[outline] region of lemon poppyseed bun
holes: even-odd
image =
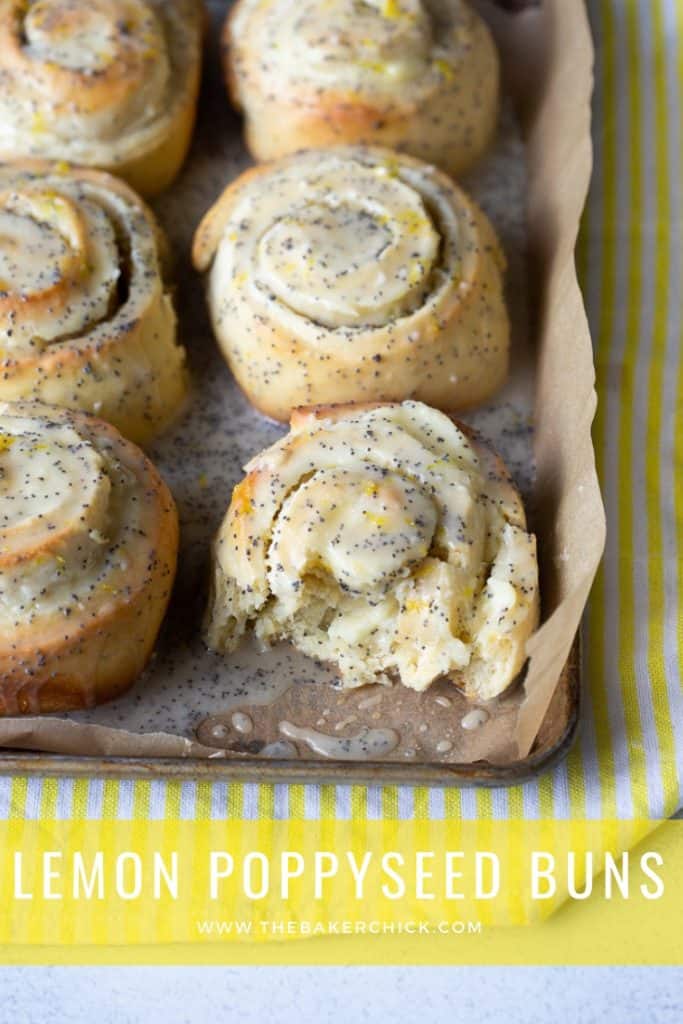
[[[162,275],[163,238],[150,210],[124,182],[104,173],[41,162],[0,165],[0,400],[33,399],[92,412],[114,424],[127,438],[144,444],[176,418],[188,392],[184,350],[176,344],[176,320],[171,298]]]
[[[226,23],[224,34],[225,68],[233,103],[245,112],[247,145],[258,160],[273,159],[301,149],[348,143],[378,144],[406,151],[457,175],[476,162],[487,148],[495,132],[499,102],[499,63],[496,48],[485,22],[462,0],[369,0],[360,4],[351,0],[238,0]]]
[[[195,237],[193,254],[196,268],[207,272],[209,307],[217,340],[240,386],[261,412],[287,422],[292,409],[303,405],[414,398],[450,412],[490,397],[504,381],[508,368],[509,324],[503,293],[504,258],[491,223],[471,199],[442,172],[418,160],[379,148],[344,147],[306,152],[251,169],[231,184],[204,218]]]
[[[447,677],[472,700],[491,700],[509,687],[524,665],[526,642],[538,622],[538,575],[535,537],[527,532],[523,504],[501,460],[480,440],[447,416],[418,402],[363,407],[353,406],[306,409],[293,415],[289,434],[252,460],[236,489],[214,545],[213,583],[206,623],[208,645],[219,651],[233,651],[248,630],[265,643],[288,640],[307,655],[335,665],[344,687],[396,681],[420,692],[440,677]]]
[[[40,713],[89,707],[117,696],[133,683],[149,659],[170,595],[175,572],[178,541],[177,513],[170,493],[148,458],[109,425],[91,416],[35,403],[0,403],[0,714]]]
[[[0,4],[0,160],[33,157],[64,160],[114,171],[146,197],[157,193],[175,178],[184,159],[192,134],[200,75],[203,8],[199,0],[4,0]]]

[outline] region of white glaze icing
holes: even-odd
[[[383,758],[399,745],[400,735],[393,729],[373,729],[365,728],[356,735],[347,738],[335,737],[307,727],[299,727],[287,721],[281,721],[278,729],[287,739],[304,743],[315,753],[323,757],[340,760],[373,760]]]
[[[482,708],[475,708],[470,711],[462,718],[461,723],[462,728],[469,731],[477,729],[481,727],[489,720],[490,716],[488,712]]]
[[[345,688],[387,681],[392,674],[413,689],[424,690],[438,677],[448,674],[471,696],[488,699],[507,687],[523,664],[525,641],[537,623],[538,589],[535,538],[526,532],[524,511],[518,495],[491,452],[472,440],[447,416],[420,403],[406,402],[326,417],[324,412],[294,420],[291,433],[249,462],[246,477],[237,487],[215,544],[214,584],[208,616],[208,642],[214,649],[231,651],[250,627],[263,642],[289,638],[305,654],[337,664]]]
[[[231,719],[231,723],[236,731],[241,734],[248,734],[252,732],[254,726],[253,719],[246,713],[237,711],[232,714]]]

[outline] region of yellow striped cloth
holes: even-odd
[[[263,819],[498,818],[666,817],[679,807],[683,752],[683,697],[680,678],[683,490],[683,362],[681,358],[683,229],[682,206],[683,132],[683,0],[588,0],[598,56],[595,103],[595,169],[578,256],[595,344],[600,403],[594,439],[608,515],[607,551],[588,609],[584,643],[586,696],[580,740],[565,764],[536,782],[506,790],[462,790],[401,786],[266,785],[16,778],[0,780],[0,819],[118,818],[123,819]]]

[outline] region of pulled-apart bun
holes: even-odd
[[[351,406],[304,410],[293,417],[290,433],[248,463],[246,477],[237,486],[215,543],[212,592],[207,617],[207,638],[211,648],[231,652],[249,629],[265,644],[286,639],[308,655],[336,666],[345,687],[395,680],[420,692],[445,675],[471,699],[489,700],[507,689],[523,667],[526,641],[536,627],[538,616],[538,577],[535,537],[527,532],[523,505],[500,459],[483,443],[445,415],[417,402],[361,408]]]

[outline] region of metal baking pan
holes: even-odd
[[[230,111],[220,71],[216,34],[208,41],[198,124],[191,155],[180,179],[154,205],[175,252],[180,333],[188,352],[196,393],[188,416],[150,452],[174,491],[179,506],[183,539],[178,583],[158,653],[144,678],[123,698],[99,709],[63,716],[82,729],[70,750],[62,738],[45,744],[40,739],[54,717],[39,721],[34,732],[26,719],[0,722],[0,773],[286,781],[379,782],[492,786],[518,783],[548,769],[569,751],[579,718],[580,664],[578,639],[573,639],[602,546],[593,515],[592,533],[578,522],[562,536],[555,528],[554,517],[566,497],[560,490],[565,457],[560,438],[553,451],[549,417],[560,430],[573,422],[571,412],[544,407],[546,430],[534,483],[530,424],[537,392],[548,384],[535,371],[547,346],[565,347],[568,330],[589,351],[590,343],[585,322],[566,323],[569,309],[549,311],[549,296],[564,270],[554,257],[578,226],[580,204],[565,212],[562,183],[543,172],[539,131],[550,150],[565,130],[561,115],[573,98],[554,94],[553,84],[574,61],[578,103],[588,104],[591,65],[582,0],[549,0],[529,12],[499,15],[483,0],[480,8],[496,25],[507,79],[527,101],[520,113],[524,142],[510,104],[505,111],[495,152],[464,183],[494,219],[509,260],[508,296],[513,326],[513,372],[508,386],[494,404],[466,418],[501,450],[523,493],[540,543],[544,612],[563,617],[565,631],[548,632],[543,699],[532,701],[537,719],[529,754],[520,757],[516,723],[527,702],[523,684],[491,710],[491,719],[510,724],[497,730],[496,744],[470,742],[466,759],[456,741],[450,754],[435,758],[424,744],[380,762],[318,759],[308,751],[294,760],[258,757],[258,743],[216,742],[213,756],[196,744],[197,726],[222,714],[220,687],[239,684],[240,661],[205,654],[198,632],[206,589],[208,542],[220,521],[244,461],[278,437],[282,429],[259,416],[240,395],[212,340],[200,281],[188,263],[191,237],[199,218],[224,187],[249,161],[241,142],[241,125]],[[168,756],[162,741],[153,755],[127,747],[128,756],[118,756],[115,730],[135,735],[157,732],[183,738],[175,756]],[[413,728],[426,705],[422,695],[406,694],[405,716]],[[588,144],[588,109],[569,126],[579,145]],[[319,708],[323,691],[339,702],[339,693],[310,666]],[[578,536],[577,561],[586,556],[581,573],[566,574]],[[274,677],[279,672],[277,655],[263,656],[264,671]],[[217,27],[226,13],[225,3],[208,4]],[[303,708],[312,689],[298,688],[293,708]],[[567,303],[580,303],[573,267]],[[463,713],[463,699],[457,695],[444,719]],[[438,724],[433,708],[424,733],[430,737]],[[592,395],[592,379],[577,384]],[[580,446],[591,445],[586,424]],[[344,736],[343,706],[336,721]],[[104,743],[92,726],[107,729]],[[524,65],[513,56],[524,52]]]
[[[184,758],[114,757],[74,756],[5,750],[0,755],[0,775],[42,775],[114,778],[163,778],[179,780],[313,783],[317,782],[406,784],[467,787],[474,786],[491,787],[523,783],[552,768],[566,756],[574,742],[579,719],[580,697],[580,644],[577,638],[533,750],[529,756],[512,764],[496,765],[482,761],[448,764],[372,762],[333,762]]]

